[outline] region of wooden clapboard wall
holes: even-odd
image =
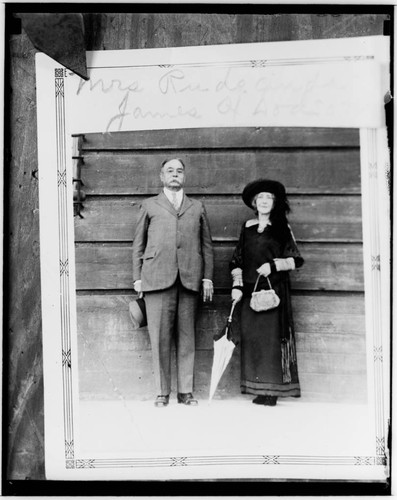
[[[366,369],[363,280],[362,231],[360,185],[359,143],[358,130],[279,128],[223,128],[217,129],[169,130],[84,135],[80,153],[84,158],[82,177],[87,198],[82,211],[83,218],[75,217],[79,361],[81,398],[112,398],[116,397],[150,399],[154,394],[149,336],[146,329],[133,330],[128,315],[128,302],[132,299],[131,248],[140,203],[143,199],[160,191],[159,167],[164,158],[181,157],[186,163],[186,194],[204,201],[210,219],[215,255],[214,281],[216,292],[214,302],[201,308],[196,339],[195,394],[201,398],[207,398],[212,361],[212,336],[224,325],[230,305],[230,278],[228,266],[242,223],[253,214],[241,201],[241,192],[247,182],[260,177],[277,179],[286,185],[292,209],[290,221],[305,261],[304,267],[292,273],[293,298],[297,335],[298,358],[303,398],[315,401],[364,401],[366,392]],[[239,352],[238,348],[217,392],[217,398],[241,398],[239,386]],[[239,330],[238,310],[234,327]]]

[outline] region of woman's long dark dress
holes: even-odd
[[[289,272],[274,270],[269,277],[272,286],[280,298],[280,305],[272,310],[261,312],[256,312],[251,309],[249,303],[258,274],[255,270],[268,261],[270,263],[276,258],[294,257],[295,267],[299,267],[304,263],[291,232],[287,241],[282,245],[274,236],[271,226],[267,226],[262,232],[258,232],[258,224],[251,225],[247,228],[245,224],[242,228],[239,241],[234,252],[230,266],[231,270],[241,268],[243,272],[243,297],[241,311],[241,389],[242,393],[283,397],[300,397],[300,387],[297,366],[294,329],[291,306]],[[267,279],[262,276],[257,289],[268,289]]]

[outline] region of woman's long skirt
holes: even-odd
[[[300,397],[300,388],[297,371],[293,374],[291,382],[283,383],[282,355],[280,329],[282,324],[280,316],[282,311],[280,307],[265,312],[255,312],[250,307],[250,297],[245,297],[242,302],[241,317],[241,389],[242,393],[283,397]],[[295,339],[291,340],[295,345]]]

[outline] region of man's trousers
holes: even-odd
[[[148,327],[151,344],[153,360],[153,365],[157,395],[168,395],[171,391],[171,351],[173,338],[175,338],[177,371],[177,393],[188,393],[193,391],[193,384],[195,349],[195,326],[197,314],[199,294],[188,290],[182,286],[178,278],[174,285],[167,289],[159,291],[145,292],[145,300],[148,323]]]

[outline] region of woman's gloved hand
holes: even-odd
[[[266,277],[270,275],[271,273],[271,268],[269,263],[265,263],[256,270],[258,273]]]
[[[243,293],[242,291],[236,288],[233,288],[231,294],[232,301],[237,303],[238,302],[242,299]]]

